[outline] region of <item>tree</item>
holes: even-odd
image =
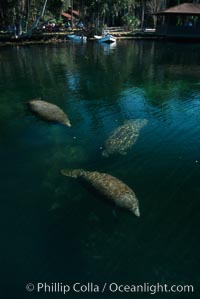
[[[0,0],[0,26],[4,28],[9,26],[15,28],[16,26],[16,31],[19,38],[23,33],[30,35],[32,32],[38,25],[40,21],[44,16],[44,15],[54,17],[59,17],[63,6],[65,1],[59,0]]]
[[[152,14],[153,18],[154,28],[156,25],[156,16],[153,14],[161,10],[166,8],[166,0],[150,0],[148,1],[147,1],[146,5],[147,13]]]
[[[44,0],[44,1],[41,7],[39,14],[36,19],[31,28],[28,32],[28,36],[29,36],[31,35],[33,30],[36,28],[37,28],[38,25],[41,18],[43,17],[44,13],[47,3],[48,0]]]

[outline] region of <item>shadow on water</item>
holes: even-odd
[[[17,47],[2,49],[0,55],[1,90],[0,114],[1,198],[1,219],[3,230],[1,246],[2,267],[4,271],[1,278],[6,292],[4,298],[27,298],[28,294],[24,289],[27,282],[55,282],[72,283],[76,281],[100,283],[114,281],[125,284],[149,283],[190,284],[199,285],[199,211],[200,141],[198,137],[200,133],[200,88],[198,63],[200,59],[199,45],[147,42],[119,41],[114,49],[109,51],[94,42],[81,45],[70,44]],[[128,184],[135,192],[140,202],[141,218],[139,219],[130,213],[117,209],[115,218],[112,206],[101,200],[89,189],[82,185],[78,181],[66,178],[60,175],[61,168],[81,168],[110,173]],[[127,119],[148,119],[148,125],[141,130],[138,140],[125,156],[113,155],[107,159],[102,156],[102,148],[110,133]],[[26,111],[25,107],[27,100],[40,97],[61,107],[68,115],[72,124],[71,129],[55,124],[47,124]],[[137,295],[114,293],[116,297]],[[188,297],[183,293],[175,295],[178,299]],[[82,294],[88,298],[97,296],[91,293]],[[12,289],[9,286],[12,279],[14,283]],[[70,299],[78,295],[70,293]],[[160,293],[159,298],[168,296]],[[60,294],[47,294],[56,297]],[[37,294],[39,299],[45,295]],[[105,299],[112,295],[105,294]],[[149,295],[140,294],[142,298]]]

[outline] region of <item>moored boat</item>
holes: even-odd
[[[116,42],[116,37],[111,34],[110,34],[108,30],[104,30],[102,36],[96,35],[94,35],[94,38],[100,43],[112,43]]]
[[[83,35],[80,35],[71,34],[67,35],[67,38],[70,40],[76,41],[85,42],[87,41],[87,37]]]

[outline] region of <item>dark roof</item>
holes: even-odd
[[[160,15],[171,14],[177,14],[194,15],[200,15],[200,4],[187,3],[183,3],[183,4],[171,7],[163,11],[161,11],[154,14]]]

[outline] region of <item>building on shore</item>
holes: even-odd
[[[174,38],[200,38],[200,4],[188,3],[183,3],[183,4],[175,6],[159,12],[155,13],[157,17],[156,34],[160,36]]]

